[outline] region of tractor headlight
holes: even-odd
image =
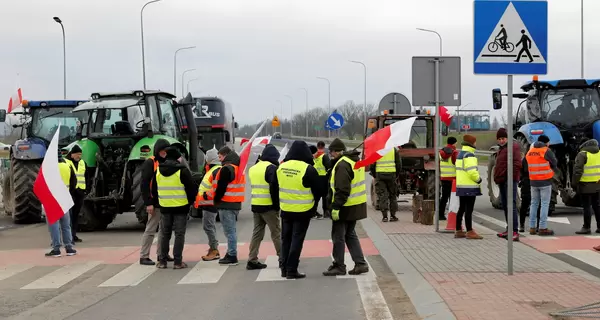
[[[135,90],[134,95],[138,97],[142,97],[144,96],[144,92],[142,91],[136,91]]]
[[[42,107],[47,107],[48,103],[47,105],[47,102],[41,102],[40,105]]]

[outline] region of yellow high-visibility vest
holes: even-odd
[[[162,175],[159,170],[157,170],[156,177],[157,189],[159,204],[162,207],[168,208],[171,207],[179,207],[189,204],[187,197],[184,186],[180,180],[180,176],[181,170],[179,170],[174,174],[167,177]]]
[[[280,165],[277,171],[277,175],[279,186],[280,207],[282,211],[291,212],[306,212],[310,210],[314,207],[314,198],[311,189],[304,187],[302,181],[307,169],[309,165],[304,162],[295,160],[289,160]]]
[[[353,168],[354,176],[351,182],[351,187],[350,194],[346,202],[343,206],[353,206],[365,203],[367,202],[367,198],[365,178],[365,171],[364,167],[359,169],[354,169],[355,162],[344,155],[335,165],[333,168],[330,181],[330,185],[333,192],[332,199],[335,199],[335,175],[337,166],[343,161],[347,162]]]
[[[59,166],[61,178],[63,182],[67,187],[67,188],[70,187],[70,180],[71,172],[71,168],[69,164],[65,162],[58,162]]]
[[[585,151],[587,156],[587,162],[585,163],[583,173],[580,179],[580,182],[596,182],[600,181],[600,152],[595,154]]]
[[[452,157],[450,157],[446,160],[440,159],[440,176],[443,178],[455,178],[456,176],[456,168],[455,164],[452,163]]]
[[[380,159],[376,161],[376,172],[381,173],[395,173],[396,171],[395,160],[396,149],[394,148],[393,150],[389,152],[381,158]]]
[[[75,166],[73,161],[69,159],[65,159],[65,160],[73,169],[75,173],[77,180],[77,184],[76,189],[86,190],[86,181],[85,177],[86,167],[85,162],[81,159],[78,163],[77,169]]]
[[[462,190],[469,191],[480,190],[480,186],[478,182],[476,182],[480,180],[480,176],[478,170],[478,159],[474,155],[475,149],[469,146],[463,146],[462,151],[465,152],[460,154],[456,161],[456,186],[457,192]],[[464,158],[460,155],[463,154]]]
[[[323,160],[324,154],[323,154],[318,157],[314,159],[314,167],[317,171],[320,177],[321,176],[326,176],[327,172],[326,168],[323,163]]]
[[[251,184],[251,204],[254,205],[265,206],[269,206],[273,204],[270,192],[269,184],[265,178],[266,171],[269,166],[273,166],[273,164],[267,161],[259,161],[258,163],[250,168],[248,172]]]
[[[219,165],[215,165],[207,171],[199,187],[196,204],[196,206],[214,206],[214,194],[211,193],[213,181],[213,175],[214,171],[219,169],[222,167]],[[209,199],[204,201],[203,195],[206,192]]]

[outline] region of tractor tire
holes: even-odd
[[[370,194],[371,192],[371,203],[373,207],[375,210],[379,210],[379,206],[378,201],[375,184],[376,182],[375,178],[372,178],[371,187]]]
[[[108,215],[104,215],[95,212],[93,203],[84,201],[79,216],[78,230],[82,232],[102,231],[107,229],[107,227],[115,218],[116,214]]]
[[[142,167],[140,164],[136,169],[133,174],[132,183],[132,195],[133,193],[132,201],[135,207],[135,213],[139,223],[145,225],[148,219],[148,215],[146,211],[146,206],[145,206],[141,191],[142,171]]]
[[[4,212],[6,216],[12,216],[14,211],[14,190],[11,183],[12,176],[11,171],[8,171],[4,179],[2,187],[2,196],[3,200]]]
[[[37,177],[41,164],[41,160],[33,160],[23,161],[13,159],[11,164],[12,168],[11,183],[13,188],[14,202],[13,221],[17,224],[30,224],[42,222],[42,207],[40,202],[33,192],[33,185]]]
[[[491,205],[496,209],[503,209],[502,204],[501,198],[500,189],[494,181],[494,171],[496,163],[496,155],[492,155],[488,161],[487,178],[487,183],[488,193]]]

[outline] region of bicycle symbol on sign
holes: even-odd
[[[494,39],[494,41],[488,44],[488,50],[493,53],[497,51],[499,47],[503,49],[504,51],[509,53],[513,51],[515,48],[514,44],[510,42],[507,42],[507,38],[508,38],[506,30],[503,24],[500,25],[501,29]]]

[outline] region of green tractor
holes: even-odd
[[[78,140],[67,146],[66,152],[77,143],[83,150],[82,158],[87,165],[86,176],[88,194],[81,209],[79,220],[79,230],[84,231],[105,230],[118,214],[134,211],[140,223],[145,224],[148,219],[140,189],[141,177],[141,166],[144,161],[153,155],[153,146],[158,139],[165,139],[180,149],[196,179],[198,170],[203,166],[204,157],[198,157],[198,137],[191,106],[193,102],[191,95],[178,104],[173,95],[164,91],[136,91],[116,93],[95,93],[91,95],[91,100],[75,108],[72,112],[81,112],[87,115],[87,119],[81,122],[77,129]]]

